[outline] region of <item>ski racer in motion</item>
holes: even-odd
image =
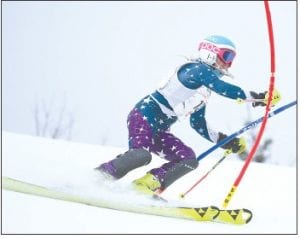
[[[182,65],[176,68],[174,74],[159,88],[139,101],[128,115],[129,150],[113,159],[100,165],[96,169],[113,179],[120,179],[130,171],[151,162],[151,152],[168,161],[157,168],[153,168],[142,177],[133,181],[133,186],[142,193],[153,194],[158,190],[162,191],[184,175],[197,168],[199,163],[193,150],[169,131],[171,126],[181,118],[190,117],[190,126],[211,143],[217,143],[228,136],[224,133],[214,130],[209,126],[205,118],[206,107],[212,91],[221,96],[236,100],[253,100],[252,107],[266,106],[268,98],[268,91],[257,93],[253,91],[247,92],[240,88],[223,80],[223,76],[232,77],[228,70],[231,66],[236,55],[236,48],[233,42],[224,36],[214,35],[205,38],[199,45],[197,57],[189,60]],[[239,154],[246,150],[246,139],[237,137],[222,146],[223,149]],[[274,89],[271,105],[276,105],[281,98],[279,92]]]

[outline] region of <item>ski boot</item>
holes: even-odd
[[[132,183],[135,190],[143,194],[152,195],[152,196],[156,195],[155,191],[161,187],[161,183],[159,181],[153,174],[149,173],[146,174],[146,175],[140,178],[133,181],[133,183]]]
[[[198,161],[195,159],[188,159],[183,161],[175,162],[170,162],[163,164],[160,168],[156,168],[151,170],[143,177],[133,181],[134,188],[138,191],[148,194],[157,195],[168,187],[177,180],[189,172],[195,169],[198,165]]]

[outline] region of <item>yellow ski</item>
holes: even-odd
[[[2,189],[44,197],[79,203],[97,207],[108,208],[116,210],[138,213],[155,215],[168,217],[172,217],[197,221],[201,221],[218,222],[234,224],[244,224],[249,222],[252,218],[252,214],[248,209],[228,210],[220,210],[217,206],[199,207],[182,207],[172,206],[165,202],[160,205],[143,205],[131,203],[125,200],[121,202],[98,197],[96,198],[87,197],[57,190],[33,184],[7,177],[2,177]]]

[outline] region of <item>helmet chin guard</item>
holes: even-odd
[[[208,50],[209,49],[200,49],[199,52],[199,58],[205,63],[212,66],[213,65],[216,63],[217,58],[217,54],[213,52]]]

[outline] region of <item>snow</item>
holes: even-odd
[[[297,234],[297,199],[296,168],[279,166],[268,164],[260,164],[252,162],[229,205],[229,209],[238,208],[250,208],[254,214],[252,221],[248,224],[240,226],[206,222],[197,222],[149,215],[145,215],[95,207],[3,190],[2,195],[2,233],[7,234],[215,234],[247,234],[251,235],[260,234]],[[85,195],[96,195],[102,193],[99,179],[93,169],[103,162],[108,160],[125,151],[125,148],[121,148],[83,144],[59,140],[55,140],[24,135],[7,132],[3,132],[2,176],[6,176],[49,187],[72,190]],[[221,207],[223,201],[239,172],[243,163],[230,157],[224,161],[181,202],[201,206],[215,205]],[[184,192],[206,172],[210,169],[222,154],[222,150],[217,151],[201,161],[198,168],[173,184],[163,193],[164,197],[170,200],[178,200],[179,193]],[[131,172],[125,177],[111,186],[111,188],[121,191],[129,185],[132,180],[143,175],[149,169],[165,162],[154,155],[152,162],[148,165]],[[127,193],[122,195],[122,200],[131,200]]]

